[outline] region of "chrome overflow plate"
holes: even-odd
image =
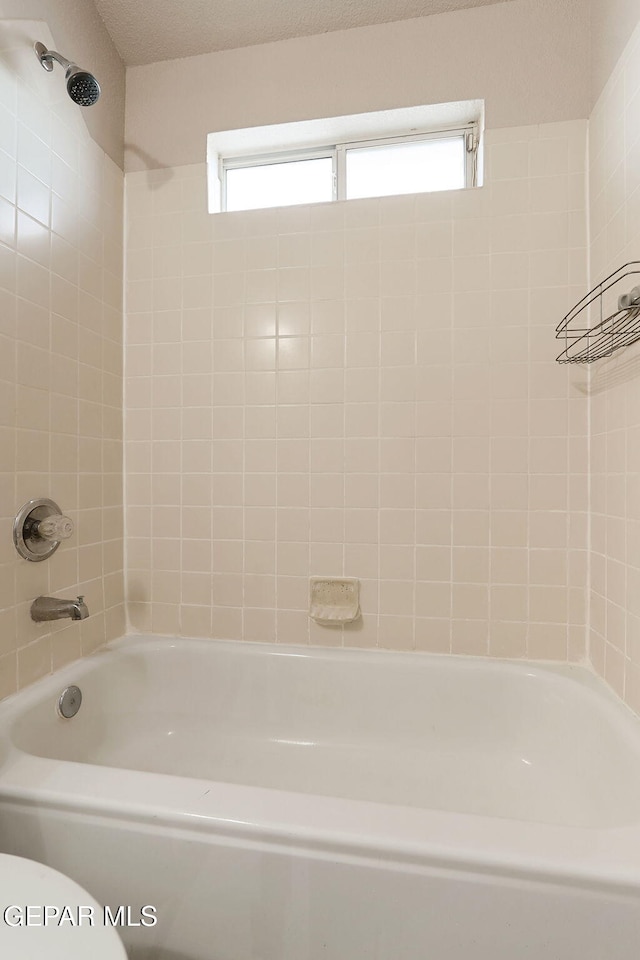
[[[13,536],[15,547],[22,558],[36,562],[45,560],[56,551],[62,540],[67,539],[73,534],[73,523],[70,518],[63,516],[59,507],[54,501],[45,498],[28,501],[19,511],[14,521]]]
[[[60,716],[65,719],[72,719],[78,712],[82,702],[82,694],[80,688],[75,685],[69,685],[61,694],[58,700],[57,707],[57,711]]]

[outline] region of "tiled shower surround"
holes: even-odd
[[[590,656],[595,667],[636,712],[640,712],[640,351],[638,344],[594,365],[590,385],[591,407],[591,499],[592,521],[591,544],[591,611]],[[591,266],[593,281],[597,282],[630,260],[640,260],[640,30],[638,26],[593,112],[590,129]],[[630,279],[619,292],[626,292],[640,281],[640,276]]]
[[[130,629],[207,636],[570,659],[589,658],[619,694],[640,713],[640,347],[631,348],[588,369],[556,365],[553,326],[592,283],[640,253],[640,28],[636,29],[590,120],[487,132],[485,186],[479,190],[209,216],[204,164],[127,176],[126,521]],[[44,72],[32,71],[31,50],[3,21],[0,83],[0,698],[125,631],[122,508],[122,173],[89,138],[80,112]],[[25,499],[49,495],[77,522],[76,535],[45,565],[18,560],[11,544],[12,516]],[[342,629],[320,628],[307,620],[308,575],[358,576],[362,583],[362,621]],[[34,625],[29,618],[29,604],[40,593],[86,594],[92,616],[86,622]],[[587,195],[590,209],[590,251],[587,247]],[[586,182],[587,125],[590,173]]]
[[[122,633],[124,626],[122,555],[122,172],[91,140],[77,107],[65,96],[64,84],[33,68],[33,53],[23,34],[31,37],[33,25],[3,21],[0,36],[0,365],[0,698]],[[76,532],[47,563],[30,563],[17,557],[12,540],[13,517],[25,500],[50,496],[75,520]],[[36,595],[54,593],[69,597],[84,593],[92,616],[81,624],[31,622],[28,609]],[[51,38],[39,23],[36,31],[47,44]]]
[[[132,629],[187,635],[561,659],[585,657],[588,513],[588,402],[584,371],[554,363],[553,327],[586,287],[586,121],[489,131],[486,135],[486,186],[477,190],[217,215],[207,214],[205,165],[127,175],[126,513],[129,613]],[[338,629],[317,626],[307,618],[309,575],[360,577],[363,616],[359,622]]]

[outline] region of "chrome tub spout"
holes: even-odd
[[[69,618],[73,620],[84,620],[90,615],[83,596],[79,596],[74,600],[69,600],[40,596],[31,605],[31,617],[34,621],[39,622]]]

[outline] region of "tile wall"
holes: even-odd
[[[591,535],[590,654],[595,666],[634,708],[640,711],[640,348],[632,348],[589,371],[554,364],[553,326],[586,287],[585,122],[487,132],[487,186],[478,191],[208,216],[203,165],[128,176],[128,298],[126,478],[130,628],[161,633],[569,659],[585,656],[590,402]],[[49,75],[34,69],[21,25],[4,23],[0,48],[0,698],[124,631],[122,563],[122,174],[88,136],[80,113]],[[594,281],[640,253],[640,28],[634,34],[594,111],[590,124],[591,276]],[[51,495],[77,522],[77,535],[47,565],[17,559],[10,539],[13,514],[26,499]],[[341,631],[317,627],[306,617],[309,574],[347,575],[361,578],[363,619]],[[40,592],[71,596],[85,592],[93,616],[83,624],[34,625],[27,616],[30,603]]]
[[[122,555],[122,173],[89,138],[79,109],[66,96],[63,75],[46,75],[33,55],[29,22],[3,23],[0,41],[0,698],[124,632]],[[25,500],[50,496],[76,521],[76,532],[47,563],[31,563],[17,557],[12,540],[13,517]],[[92,616],[83,623],[34,624],[29,617],[30,603],[40,593],[71,597],[84,593]],[[52,47],[52,39],[39,23],[40,40]]]
[[[640,713],[640,346],[635,345],[593,365],[591,373],[591,490],[592,520],[590,656],[595,667],[633,708]],[[594,110],[590,124],[591,276],[594,284],[629,261],[640,261],[640,28],[639,24]],[[605,312],[614,309],[617,295],[640,282],[640,276],[632,277],[606,301]]]
[[[582,372],[555,363],[554,326],[586,284],[585,121],[489,131],[484,189],[210,216],[206,211],[206,169],[200,165],[127,175],[126,513],[129,616],[132,630],[252,640],[394,648],[565,660],[584,658],[587,561],[587,395]],[[362,620],[342,629],[318,627],[306,617],[310,575],[357,576],[362,582]]]

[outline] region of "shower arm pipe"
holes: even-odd
[[[66,70],[75,65],[55,51],[47,49],[41,42],[35,44],[36,52],[44,69],[50,72],[53,70],[53,60],[57,62]]]

